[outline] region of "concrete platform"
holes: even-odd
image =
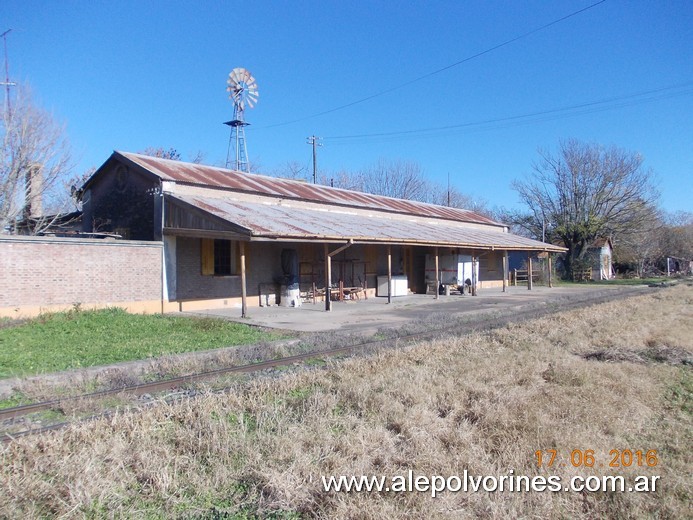
[[[302,332],[339,331],[372,334],[383,328],[393,328],[414,320],[424,320],[431,314],[444,313],[449,314],[451,319],[469,319],[475,313],[482,313],[556,304],[569,300],[579,300],[624,289],[624,286],[610,286],[598,285],[572,286],[551,287],[535,286],[531,292],[525,287],[509,287],[505,294],[501,289],[485,289],[476,296],[454,294],[449,296],[441,296],[437,301],[434,295],[410,295],[393,298],[389,305],[386,298],[381,297],[332,303],[332,312],[325,312],[325,302],[305,303],[296,309],[277,306],[248,308],[248,318],[240,318],[240,308],[214,309],[182,313],[190,315],[214,316],[257,326]]]

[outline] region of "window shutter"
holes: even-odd
[[[202,275],[214,275],[215,272],[214,267],[214,239],[207,239],[203,238],[201,241],[201,265]]]
[[[235,239],[231,244],[231,274],[241,274],[241,247]],[[248,267],[248,260],[247,255],[248,253],[246,248],[246,260],[245,267],[247,273]]]

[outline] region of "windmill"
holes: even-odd
[[[249,166],[244,128],[250,123],[245,122],[244,113],[246,108],[253,108],[257,102],[259,94],[255,79],[249,71],[244,68],[234,68],[229,75],[226,89],[234,105],[233,119],[224,123],[231,127],[231,132],[227,154],[226,167],[241,171],[249,172]],[[231,155],[232,145],[235,153]]]

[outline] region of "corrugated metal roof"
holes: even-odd
[[[178,200],[207,212],[246,230],[251,239],[320,240],[353,240],[357,242],[389,242],[405,244],[445,245],[483,249],[532,250],[561,252],[563,248],[558,247],[490,228],[480,229],[428,217],[407,219],[400,216],[388,217],[382,213],[368,215],[364,212],[350,211],[332,211],[289,205],[256,203],[193,195],[167,194],[167,198]]]
[[[501,226],[503,225],[472,211],[435,205],[414,201],[405,200],[291,180],[275,178],[209,166],[159,158],[127,152],[114,153],[145,169],[163,180],[261,194],[263,195],[362,208],[369,208],[379,210],[458,221],[488,224]]]

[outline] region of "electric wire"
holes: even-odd
[[[433,136],[465,130],[473,131],[482,130],[494,130],[588,114],[610,110],[693,94],[693,81],[685,83],[667,86],[617,97],[613,97],[555,108],[505,117],[426,128],[406,130],[335,136],[326,136],[322,138],[332,146],[348,143],[352,144],[357,140],[365,141],[377,139],[420,137],[428,135]]]
[[[400,84],[375,93],[348,103],[320,112],[311,115],[280,123],[278,123],[262,127],[268,129],[292,124],[332,113],[357,105],[395,91],[436,75],[507,46],[553,26],[596,7],[604,3],[608,0],[599,0],[599,1],[548,23],[488,48],[484,50],[441,68]]]

